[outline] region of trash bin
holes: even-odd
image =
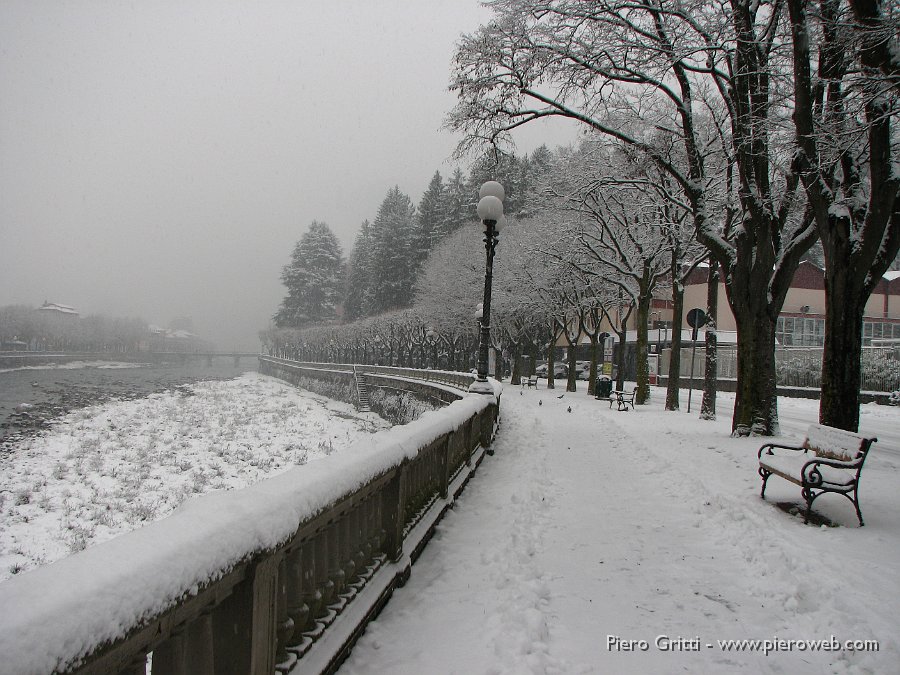
[[[601,399],[609,399],[612,391],[612,379],[606,375],[598,377],[596,384],[596,398]]]

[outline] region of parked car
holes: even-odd
[[[566,364],[562,363],[554,363],[554,379],[563,378],[567,377],[568,370]],[[535,373],[538,377],[547,378],[548,366],[546,363],[540,363],[535,369]]]
[[[579,361],[577,364],[576,379],[581,380],[588,380],[590,373],[590,362]]]

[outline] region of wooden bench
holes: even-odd
[[[761,497],[765,498],[766,485],[770,475],[777,475],[801,487],[801,493],[807,505],[804,522],[808,522],[813,502],[819,496],[826,493],[842,494],[854,504],[860,527],[864,525],[858,498],[858,485],[861,472],[870,447],[878,439],[818,424],[811,424],[808,430],[806,438],[800,446],[792,446],[769,443],[763,445],[758,452],[759,467],[758,472],[762,479]],[[783,449],[791,452],[775,454],[774,449]]]
[[[628,410],[630,405],[633,410],[634,406],[634,400],[637,389],[636,388],[629,392],[618,390],[613,391],[610,400],[610,409],[615,401],[618,405],[618,411]]]

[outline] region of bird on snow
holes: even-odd
[[[565,394],[564,393],[558,396],[556,397],[560,399],[563,398]]]
[[[572,411],[572,410],[571,406],[568,406],[567,411],[567,412],[571,413]]]
[[[542,400],[539,400],[539,406],[542,406]]]

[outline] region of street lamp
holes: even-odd
[[[477,367],[477,378],[469,387],[470,392],[493,394],[493,387],[487,382],[488,368],[488,353],[490,342],[490,308],[493,260],[498,235],[505,224],[503,212],[503,201],[505,194],[503,186],[495,181],[488,181],[480,188],[477,214],[483,224],[486,255],[486,265],[483,300],[481,309],[479,347]]]

